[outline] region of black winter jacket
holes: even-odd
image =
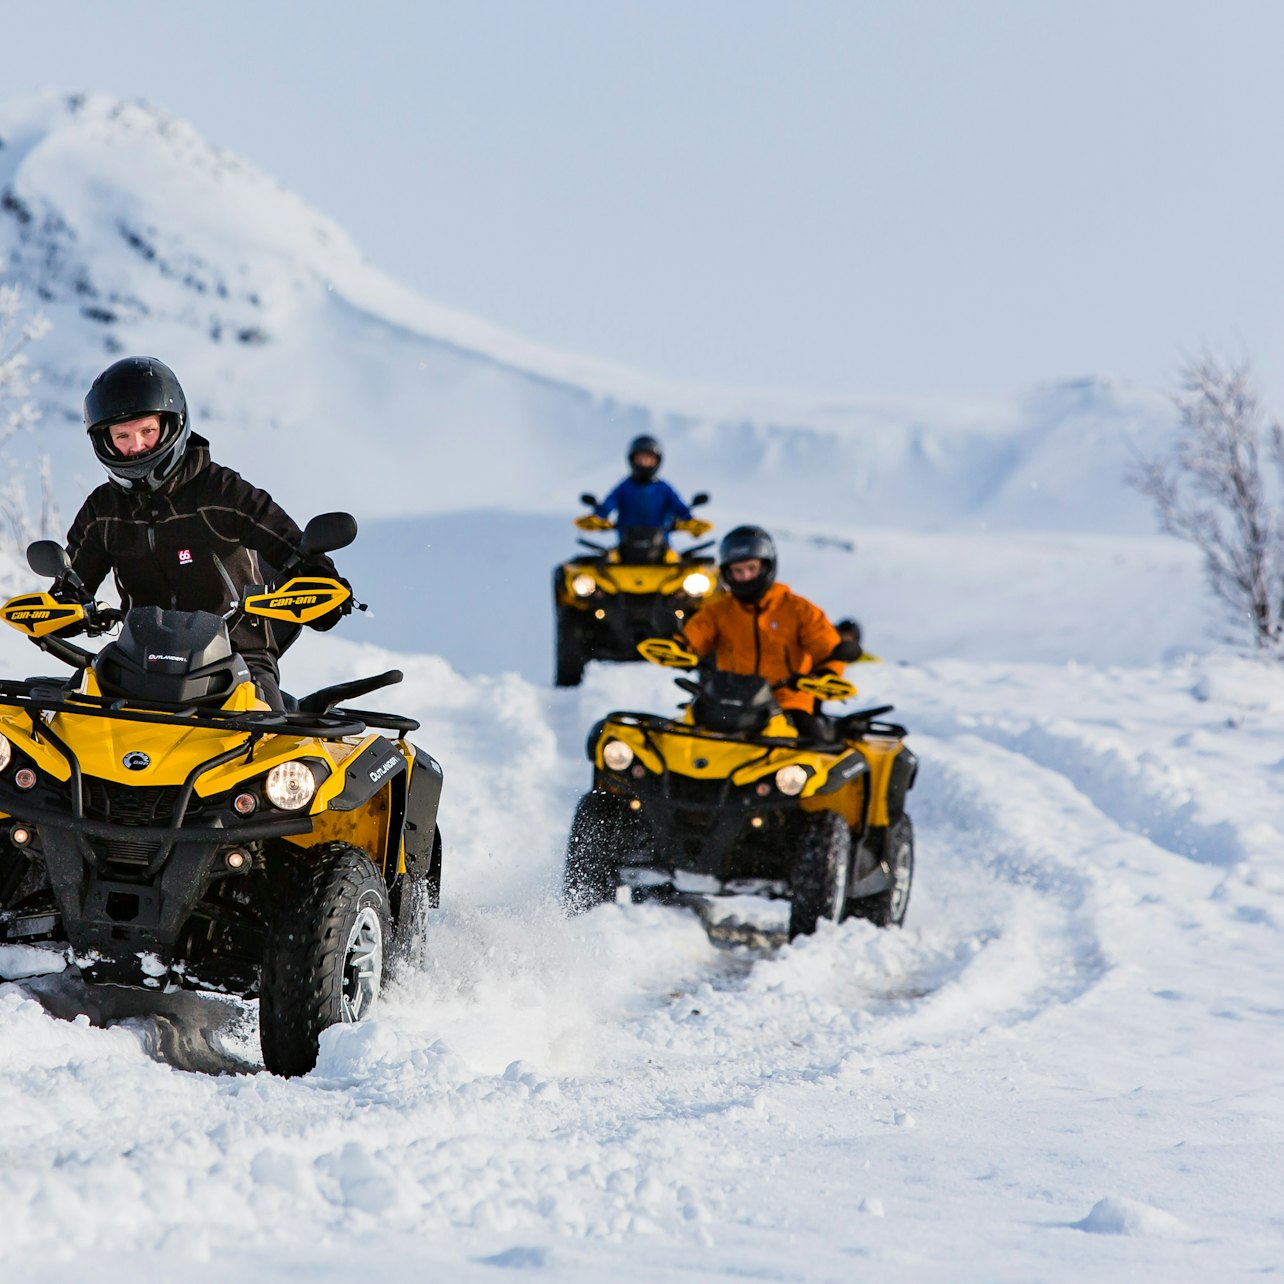
[[[302,531],[264,490],[251,486],[237,473],[210,460],[208,441],[193,433],[179,470],[158,490],[129,490],[109,481],[91,492],[71,526],[66,542],[73,570],[92,594],[112,571],[124,608],[143,606],[226,613],[232,598],[214,560],[217,556],[235,587],[266,583],[296,548]],[[266,662],[275,673],[275,660],[298,633],[298,627],[246,616],[232,632],[232,645],[253,667]],[[313,574],[337,575],[330,558],[312,557],[305,568]]]

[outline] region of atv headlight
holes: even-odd
[[[804,767],[798,764],[787,764],[779,769],[775,775],[775,783],[780,792],[791,797],[800,794],[808,779],[808,772]]]
[[[603,748],[603,761],[608,768],[615,771],[622,771],[628,768],[635,756],[632,748],[625,742],[618,740],[612,740],[607,742]]]
[[[0,735],[0,771],[6,770],[12,758],[12,746],[7,737]]]
[[[298,810],[310,803],[316,791],[316,779],[306,763],[299,761],[288,761],[273,768],[266,777],[265,790],[270,803],[283,810]]]
[[[712,586],[712,580],[706,573],[696,571],[687,575],[683,582],[683,589],[688,595],[697,597],[705,595]]]
[[[582,573],[574,576],[571,582],[572,593],[580,597],[591,597],[597,589],[597,581],[590,575]]]

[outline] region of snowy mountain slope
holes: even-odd
[[[971,407],[820,402],[794,397],[678,386],[600,362],[559,354],[423,300],[367,264],[340,229],[252,167],[203,141],[190,127],[149,106],[94,96],[0,103],[0,250],[21,280],[40,293],[57,328],[41,349],[46,431],[73,448],[59,458],[64,504],[72,504],[95,469],[77,461],[79,403],[92,376],[117,353],[146,351],[170,361],[190,391],[198,426],[214,437],[220,458],[261,480],[292,509],[349,506],[364,517],[435,513],[500,505],[535,512],[566,512],[581,489],[605,490],[620,472],[622,445],[638,431],[658,431],[668,443],[670,475],[686,489],[712,488],[737,520],[760,509],[767,494],[808,490],[812,507],[845,522],[922,529],[962,522],[1041,529],[1145,532],[1152,528],[1146,507],[1119,479],[1130,451],[1151,449],[1171,431],[1167,403],[1153,393],[1090,380],[1042,389],[1016,401]]]

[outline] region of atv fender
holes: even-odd
[[[409,778],[404,830],[404,855],[406,872],[413,877],[424,877],[430,874],[434,860],[440,864],[440,850],[437,835],[437,817],[443,782],[442,768],[430,755],[416,747],[414,759]]]
[[[349,811],[357,809],[367,802],[395,777],[406,771],[406,762],[397,746],[383,737],[376,737],[368,747],[345,764],[345,779],[343,789],[329,803],[330,810]]]

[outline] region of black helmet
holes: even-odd
[[[171,370],[157,359],[148,357],[128,357],[109,366],[94,380],[84,402],[84,419],[96,456],[114,482],[129,490],[144,485],[155,490],[173,475],[185,453],[190,433],[187,405],[181,385]],[[114,424],[151,414],[161,415],[161,434],[157,446],[144,454],[130,457],[122,456],[112,444],[109,429]]]
[[[631,469],[632,479],[638,483],[649,483],[658,473],[663,451],[657,438],[649,435],[640,435],[632,440],[628,448],[627,457]],[[657,460],[654,465],[641,467],[634,462],[634,456],[644,452],[653,454]]]
[[[719,546],[719,566],[724,582],[733,596],[746,601],[757,601],[775,580],[777,555],[774,541],[762,527],[748,525],[735,528],[724,537]],[[755,558],[762,562],[762,570],[753,580],[737,582],[732,579],[729,570],[730,564]]]

